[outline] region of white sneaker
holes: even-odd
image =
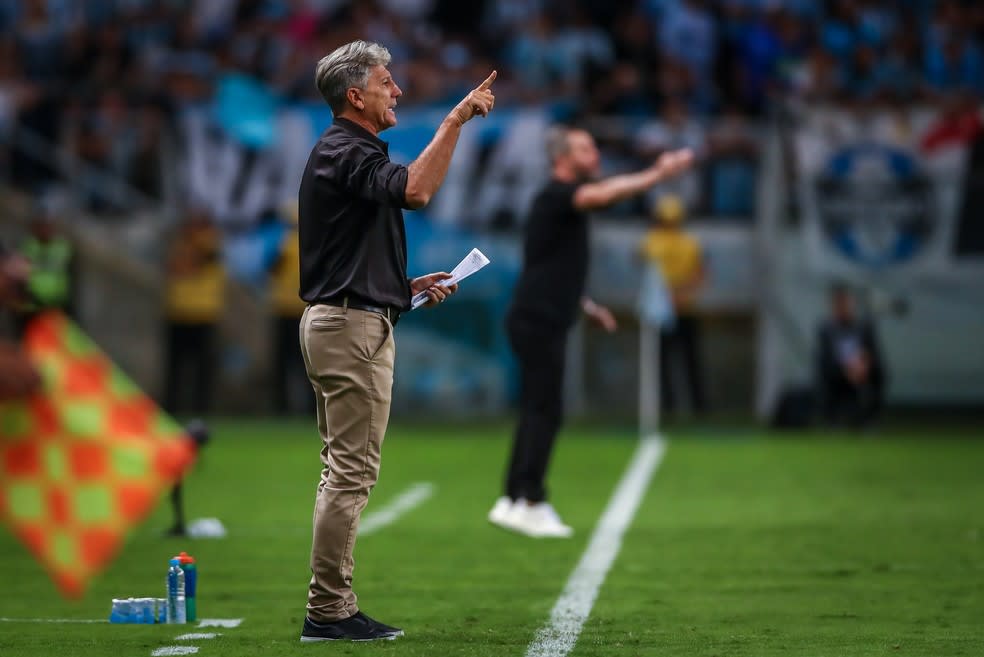
[[[507,528],[511,528],[507,523],[507,519],[513,509],[514,503],[508,496],[503,496],[498,498],[488,515],[488,520],[493,524]]]
[[[528,536],[540,538],[567,538],[573,536],[573,529],[569,526],[564,524],[552,505],[546,502],[530,504],[520,498],[514,505],[502,524],[503,526]]]

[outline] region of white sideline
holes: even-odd
[[[666,449],[665,442],[656,434],[641,441],[596,527],[589,543],[578,564],[570,576],[564,590],[552,609],[550,621],[541,628],[526,652],[526,657],[564,657],[572,650],[591,611],[601,586],[620,550],[623,536],[632,521],[651,480],[662,459]]]
[[[109,623],[107,619],[79,619],[39,618],[20,618],[0,617],[0,622],[13,623],[48,623],[59,624],[80,623],[84,624],[97,623]]]
[[[152,657],[165,657],[194,654],[199,652],[199,648],[195,646],[166,646],[156,649],[151,653]]]
[[[222,635],[219,633],[189,633],[176,636],[174,640],[179,641],[206,640],[212,639]]]
[[[244,619],[200,619],[199,621],[198,628],[218,627],[221,628],[235,628],[242,624]]]
[[[393,523],[403,515],[421,504],[433,495],[434,485],[429,482],[421,482],[413,485],[379,510],[369,514],[361,520],[358,535],[363,536],[373,533]]]

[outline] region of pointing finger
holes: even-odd
[[[489,76],[478,88],[478,89],[483,91],[489,89],[490,87],[497,77],[497,71],[493,70]]]

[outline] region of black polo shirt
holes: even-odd
[[[407,207],[405,193],[408,174],[406,167],[390,161],[386,142],[349,120],[337,117],[313,148],[301,179],[299,200],[300,297],[309,304],[349,294],[363,303],[409,309],[411,293],[407,277],[407,247],[402,209]]]
[[[568,183],[552,180],[535,197],[525,226],[523,269],[518,281],[510,311],[509,321],[532,330],[565,331],[573,325],[579,314],[581,298],[585,290],[589,257],[589,222],[587,214],[574,208],[573,198],[579,183]]]

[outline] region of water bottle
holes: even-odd
[[[161,624],[167,623],[167,598],[156,598],[155,601],[156,611],[155,622]]]
[[[138,600],[141,614],[141,618],[138,622],[145,624],[155,624],[155,617],[154,598],[139,598]]]
[[[189,555],[185,552],[181,552],[178,557],[185,576],[186,604],[186,618],[187,622],[194,622],[197,618],[196,598],[197,578],[197,571],[195,558]]]
[[[127,599],[112,599],[112,607],[110,617],[110,623],[126,623],[130,622],[131,610],[131,602]]]
[[[185,577],[178,558],[172,558],[169,563],[167,578],[167,624],[186,624],[185,590]]]

